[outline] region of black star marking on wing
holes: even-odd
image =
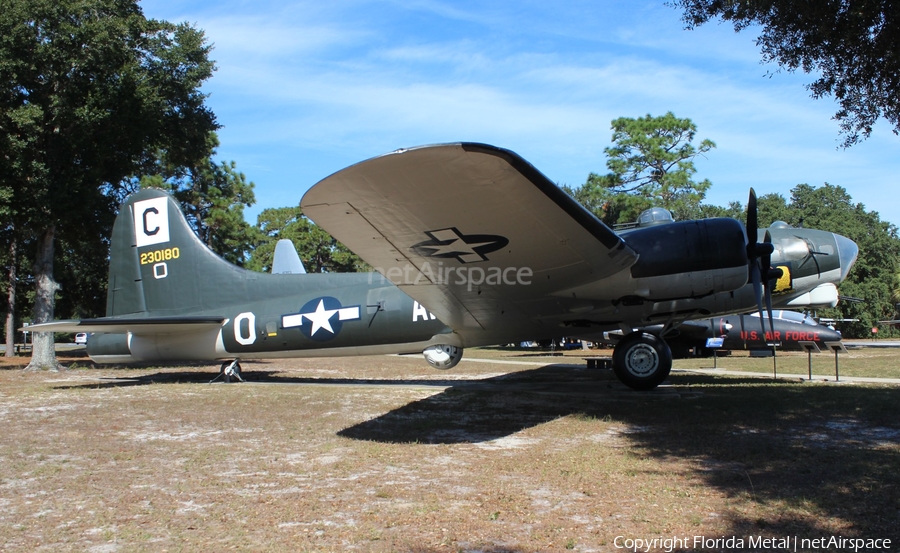
[[[497,235],[480,234],[464,235],[455,227],[424,232],[431,239],[416,244],[410,248],[412,252],[423,257],[444,258],[454,258],[462,264],[484,261],[488,260],[487,254],[498,250],[506,246],[510,242],[507,238]]]

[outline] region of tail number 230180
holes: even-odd
[[[140,254],[140,264],[146,265],[180,258],[180,251],[178,247],[174,247],[146,252]]]

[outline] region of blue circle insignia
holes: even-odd
[[[341,331],[344,321],[360,319],[360,306],[352,306],[348,307],[342,306],[338,299],[326,296],[313,299],[304,304],[298,313],[299,317],[290,317],[296,322],[304,336],[313,340],[323,342],[333,339]]]

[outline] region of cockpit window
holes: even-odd
[[[817,325],[818,323],[811,317],[803,313],[785,310],[773,310],[772,313],[773,319],[783,320],[801,324]],[[753,312],[748,315],[755,317],[759,317],[759,312]],[[762,314],[767,317],[765,310]]]
[[[660,207],[655,207],[646,210],[641,213],[638,218],[638,226],[643,227],[652,225],[670,223],[675,221],[670,211]]]

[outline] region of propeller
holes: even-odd
[[[772,312],[771,281],[780,278],[783,273],[781,268],[771,268],[771,256],[774,250],[770,232],[765,232],[763,242],[758,242],[758,224],[757,199],[755,191],[751,187],[748,201],[747,224],[747,242],[748,268],[760,317],[762,336],[766,337],[765,324],[763,313],[763,299],[768,312],[769,325],[770,331],[774,331],[774,324]]]

